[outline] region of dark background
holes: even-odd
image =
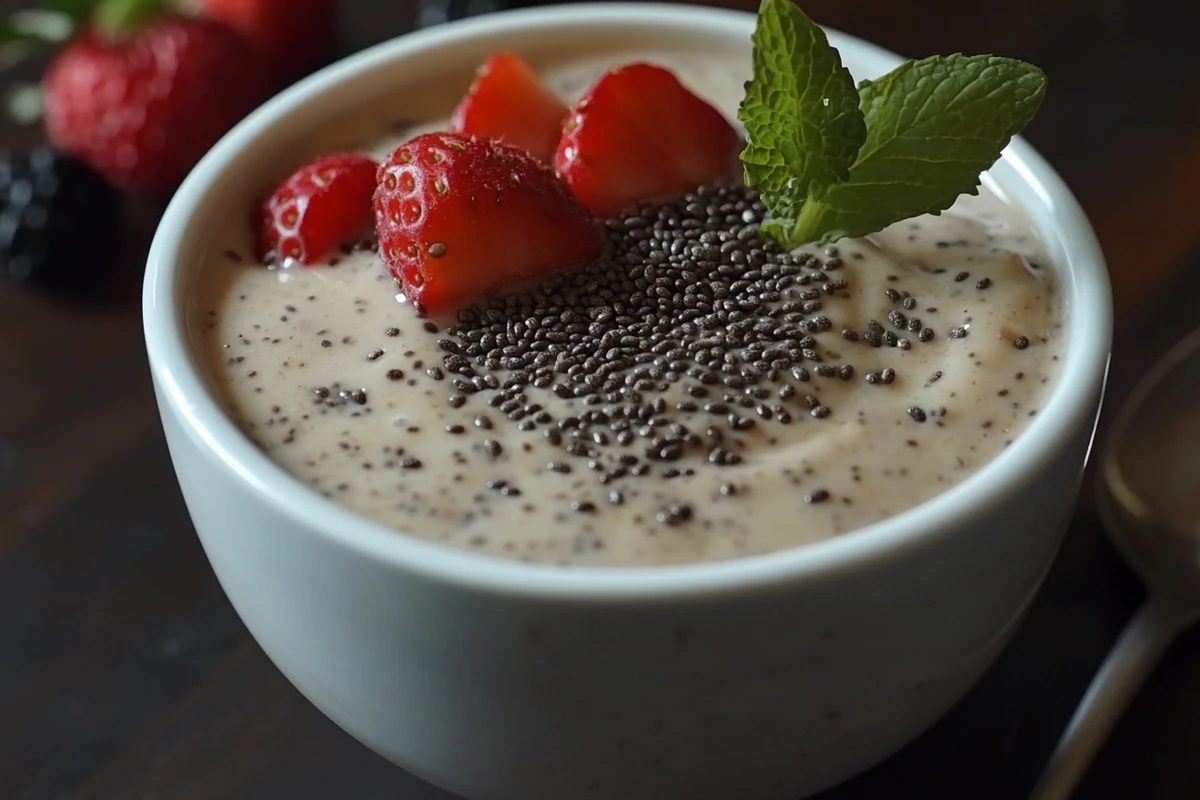
[[[442,798],[361,747],[315,711],[277,672],[250,638],[219,590],[191,529],[162,441],[143,351],[138,301],[142,264],[160,207],[149,200],[131,203],[123,270],[103,297],[71,302],[0,284],[0,800],[66,798],[193,799]],[[1154,355],[1199,321],[1200,299],[1200,4],[1193,0],[1019,0],[1002,4],[953,0],[805,0],[804,7],[818,20],[912,56],[955,51],[996,52],[1033,60],[1051,75],[1050,97],[1027,134],[1075,190],[1097,229],[1113,274],[1118,334],[1108,412]],[[1048,583],[1012,646],[974,692],[942,722],[902,754],[822,799],[915,798],[1023,799],[1096,666],[1141,597],[1140,586],[1110,549],[1092,514],[1089,489]],[[1120,725],[1078,794],[1079,800],[1194,800],[1200,789],[1200,633],[1181,640]],[[418,19],[414,0],[343,0],[338,51],[346,53],[409,30]],[[0,123],[0,146],[22,150],[38,140],[39,130]],[[37,61],[5,74],[7,78],[36,77]],[[17,0],[0,0],[0,12],[28,5]]]

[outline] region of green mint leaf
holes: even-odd
[[[753,37],[753,74],[737,116],[746,128],[748,144],[741,155],[747,183],[759,190],[773,217],[766,227],[777,236],[793,224],[803,202],[812,189],[845,180],[867,133],[853,79],[821,29],[790,0],[762,0]]]
[[[1029,64],[1005,57],[953,55],[906,62],[894,71],[861,87],[861,105],[867,122],[868,136],[845,181],[815,187],[785,241],[788,245],[868,235],[898,221],[923,214],[937,214],[949,207],[962,194],[977,194],[980,173],[993,165],[1010,139],[1024,128],[1042,103],[1047,83],[1044,72]]]

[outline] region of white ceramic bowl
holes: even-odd
[[[355,515],[311,491],[269,460],[232,424],[207,388],[185,331],[188,294],[220,225],[287,164],[286,145],[376,97],[451,69],[464,72],[495,48],[560,52],[597,35],[618,33],[629,40],[688,41],[699,47],[747,47],[754,19],[748,14],[683,6],[590,5],[538,9],[479,18],[403,37],[343,60],[273,99],[224,138],[193,172],[171,202],[152,246],[145,288],[145,332],[164,428],[180,483],[199,536],[223,587],[248,628],[280,669],[316,706],[364,743],[419,776],[474,800],[797,799],[839,782],[902,747],[946,711],[981,675],[1009,639],[1051,563],[1072,508],[1097,417],[1110,344],[1110,295],[1103,259],[1085,216],[1058,177],[1027,144],[1015,140],[989,176],[1027,210],[1060,268],[1069,340],[1058,385],[1027,433],[976,475],[925,504],[858,532],[790,551],[732,562],[652,569],[563,569],[497,561],[410,538]],[[830,33],[852,71],[861,79],[890,70],[897,57],[848,36]]]

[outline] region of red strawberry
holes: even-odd
[[[152,192],[170,191],[210,147],[263,97],[262,67],[254,51],[240,35],[218,22],[172,15],[159,16],[122,34],[107,35],[87,27],[58,54],[43,78],[46,129],[50,142],[58,148],[79,157],[119,187]]]
[[[300,168],[277,187],[260,209],[259,250],[261,257],[274,250],[280,259],[292,259],[306,265],[318,263],[340,244],[368,228],[372,218],[372,197],[375,190],[377,163],[363,156],[338,154],[323,157]]]
[[[420,136],[394,150],[380,167],[375,198],[376,225],[382,258],[419,309],[431,312],[442,311],[480,295],[558,268],[591,260],[601,252],[601,238],[594,222],[570,195],[548,167],[521,150],[494,141],[450,133],[434,133]]]
[[[198,7],[203,14],[228,25],[241,33],[260,49],[280,77],[290,78],[321,62],[331,52],[336,28],[336,0],[199,0]]]
[[[532,68],[517,55],[510,53],[495,53],[485,61],[468,92],[452,114],[451,130],[485,138],[497,139],[526,150],[532,155],[548,163],[552,162],[568,109],[557,96],[543,85]]]
[[[636,62],[603,74],[571,111],[556,153],[555,168],[578,200],[597,216],[610,217],[641,201],[680,194],[703,184],[727,180],[737,175],[741,138],[721,113],[685,88],[668,69]]]

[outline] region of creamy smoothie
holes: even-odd
[[[231,416],[268,455],[318,492],[399,532],[492,556],[561,565],[644,566],[721,560],[765,553],[841,535],[917,505],[970,476],[1012,442],[1038,412],[1057,373],[1062,331],[1054,271],[1020,212],[986,191],[941,214],[901,222],[865,239],[784,253],[757,230],[765,210],[751,189],[715,185],[666,203],[650,203],[606,223],[606,253],[597,263],[482,300],[447,316],[422,316],[408,303],[369,242],[346,249],[324,266],[283,268],[256,264],[239,214],[231,214],[229,240],[214,244],[195,309],[195,338]],[[543,64],[542,77],[569,101],[607,67],[638,58],[663,65],[733,120],[749,68],[744,58],[666,50]],[[415,100],[417,123],[396,126],[394,116],[322,137],[378,157],[441,120]]]

